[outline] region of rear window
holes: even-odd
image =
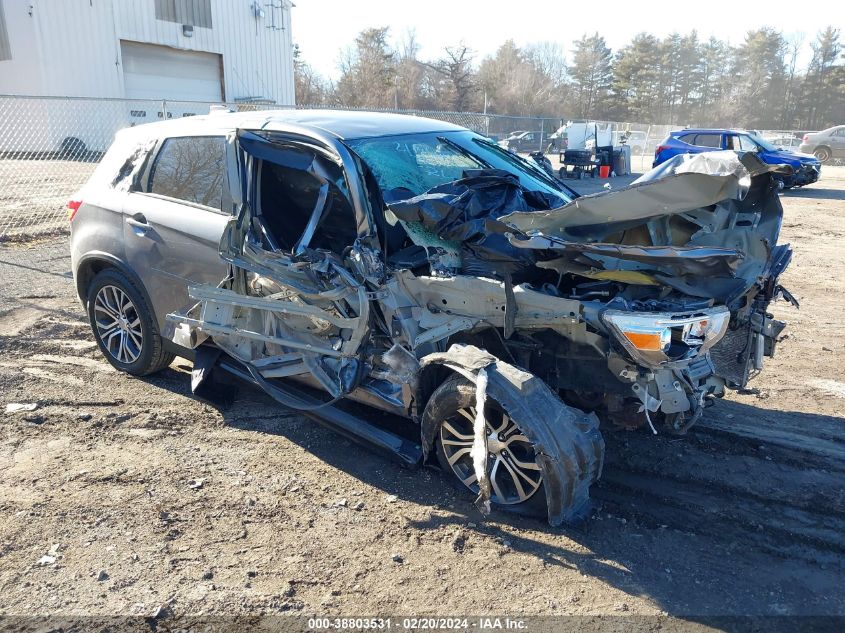
[[[704,147],[721,148],[721,134],[703,133],[699,133],[697,134],[688,134],[681,137],[683,141],[691,145]]]
[[[221,136],[205,137],[176,137],[165,140],[153,164],[148,185],[148,192],[216,209],[221,209],[223,187],[225,156],[225,138]]]

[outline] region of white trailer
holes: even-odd
[[[612,145],[612,123],[607,123],[581,120],[583,121],[568,121],[565,127],[568,149],[584,149],[589,141],[595,147],[609,146]]]

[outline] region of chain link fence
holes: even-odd
[[[212,103],[157,100],[140,100],[16,96],[0,95],[0,241],[66,229],[66,204],[76,190],[86,182],[119,129],[144,123],[208,113]],[[556,153],[562,149],[561,127],[569,122],[566,118],[519,117],[467,112],[404,110],[403,114],[423,116],[463,126],[499,141],[507,141],[511,149],[518,152],[541,151]],[[655,146],[672,131],[684,125],[651,125],[638,123],[581,120],[570,126],[569,147],[582,147],[585,140],[597,137],[600,144],[617,144],[624,132],[632,149],[634,171],[649,169]],[[236,111],[279,109],[277,105],[258,102],[224,104]],[[778,131],[779,136],[795,135],[788,131]]]

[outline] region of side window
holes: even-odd
[[[693,144],[697,146],[717,148],[721,147],[720,139],[721,139],[720,135],[716,134],[699,134],[695,136],[695,140]]]
[[[675,137],[679,140],[685,143],[689,144],[694,145],[695,135],[693,134],[682,134]]]
[[[287,146],[280,150],[277,160],[266,159],[262,162],[259,185],[260,207],[263,221],[281,248],[289,252],[294,251],[299,244],[317,249],[326,249],[342,255],[345,248],[352,245],[357,236],[356,220],[345,177],[340,167],[308,150]]]
[[[165,140],[151,168],[147,191],[153,193],[217,209],[221,209],[225,163],[225,138],[221,136],[211,137],[175,137]]]
[[[756,151],[757,146],[748,136],[744,135],[738,135],[739,145],[739,149],[742,151]]]
[[[833,136],[841,137],[845,137],[845,128],[841,128],[839,129],[834,131],[832,135]]]
[[[725,149],[730,150],[739,150],[739,142],[737,136],[733,135],[726,135]]]

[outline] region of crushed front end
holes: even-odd
[[[301,136],[241,131],[232,139],[239,161],[230,167],[235,211],[221,242],[220,256],[230,264],[230,275],[217,287],[191,287],[190,295],[199,302],[187,312],[171,315],[181,345],[214,347],[239,362],[244,374],[284,404],[317,415],[346,399],[419,423],[423,458],[429,457],[434,433],[431,402],[444,381],[443,366],[472,382],[485,370],[492,392],[534,445],[534,467],[541,468],[552,525],[573,519],[586,508],[589,486],[600,476],[605,452],[596,417],[627,427],[648,425],[682,433],[698,420],[704,407],[728,387],[741,389],[773,349],[783,325],[768,314],[769,303],[780,295],[792,298],[776,281],[790,260],[790,247],[777,245],[782,215],[772,168],[751,155],[722,152],[676,157],[624,189],[570,199],[547,175],[470,131],[394,136],[348,144],[327,136],[304,143]],[[308,181],[312,197],[288,197],[284,187],[262,191],[276,171],[288,176],[278,182]],[[290,381],[311,388],[329,400],[308,400],[285,390]],[[407,156],[423,147],[431,168],[423,174]],[[481,458],[488,452],[483,416],[476,434]],[[291,209],[302,214],[302,230],[289,236]],[[419,182],[461,173],[419,193]],[[391,444],[380,430],[369,434],[372,443]],[[342,232],[344,217],[355,222]]]
[[[658,427],[681,434],[696,422],[713,397],[722,397],[726,387],[741,390],[762,367],[764,356],[772,356],[784,323],[774,319],[767,309],[772,300],[782,296],[797,306],[797,302],[777,281],[792,257],[789,245],[776,245],[782,218],[777,181],[777,168],[763,164],[753,154],[716,153],[676,157],[623,190],[579,198],[562,208],[546,212],[516,213],[500,219],[517,230],[509,236],[510,244],[537,252],[537,266],[558,273],[558,283],[544,286],[563,296],[580,299],[587,330],[603,334],[606,349],[597,350],[581,340],[545,340],[535,360],[550,381],[579,406],[603,412],[605,418],[626,428],[648,424],[655,433]]]

